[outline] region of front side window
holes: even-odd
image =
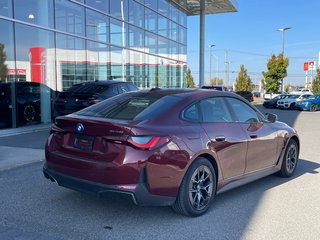
[[[232,98],[228,98],[228,102],[237,118],[237,121],[241,123],[256,123],[260,122],[260,120],[255,110],[243,102],[237,99]]]

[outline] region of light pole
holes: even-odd
[[[283,28],[280,28],[276,30],[282,32],[282,54],[284,60],[284,35],[285,31],[291,29],[291,27],[287,27]],[[284,79],[282,79],[281,82],[281,92],[283,92],[284,83]]]
[[[207,46],[210,48],[210,79],[209,80],[211,85],[211,76],[212,62],[212,47],[216,46],[213,44]]]

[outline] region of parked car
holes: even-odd
[[[277,106],[277,101],[285,98],[289,95],[287,94],[280,94],[282,95],[277,95],[277,96],[269,100],[264,100],[263,105],[266,108],[276,108]]]
[[[99,102],[110,97],[126,92],[139,90],[134,84],[127,82],[111,80],[104,80],[102,81],[87,81],[76,84],[72,86],[68,89],[58,94],[54,104],[54,117],[69,114]]]
[[[297,102],[303,100],[307,99],[313,95],[309,94],[291,94],[286,97],[277,101],[277,108],[282,109],[291,109],[291,110],[295,109],[295,106]]]
[[[135,204],[171,206],[178,212],[188,216],[199,216],[207,211],[216,194],[276,172],[283,177],[290,177],[295,171],[299,157],[299,139],[295,130],[283,123],[276,121],[277,117],[273,114],[262,115],[256,108],[239,96],[229,92],[194,89],[152,89],[126,93],[111,98],[72,114],[56,118],[45,147],[46,158],[43,169],[45,177],[56,182],[61,186],[88,193],[93,193],[105,198],[107,193],[115,193],[130,196]]]
[[[12,119],[12,112],[13,108],[12,101],[12,91],[14,90],[16,93],[16,105],[17,119],[18,125],[32,122],[36,121],[40,121],[40,104],[41,92],[49,95],[52,100],[55,91],[48,87],[47,85],[35,82],[26,82],[12,82],[0,83],[0,127],[11,127]]]
[[[305,100],[302,100],[296,103],[296,108],[299,110],[305,110],[312,111],[310,112],[316,111],[320,109],[320,94],[316,94]]]
[[[279,95],[285,94],[289,94],[286,92],[280,92],[272,93],[268,92],[264,94],[264,98],[265,100],[269,100]]]
[[[227,91],[226,87],[222,85],[214,85],[212,86],[203,86],[200,88],[204,89],[208,89],[222,91]]]
[[[235,93],[241,96],[247,100],[247,101],[252,102],[254,101],[253,93],[249,91],[239,91],[235,92]]]
[[[311,94],[312,96],[312,91],[310,89],[306,88],[297,88],[296,90],[290,93],[291,94]]]
[[[256,98],[260,98],[261,96],[261,92],[253,92],[253,96]]]

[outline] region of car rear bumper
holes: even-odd
[[[150,194],[147,188],[145,173],[146,172],[142,171],[141,172],[138,184],[122,185],[108,185],[94,182],[73,177],[62,174],[48,169],[44,165],[43,170],[44,176],[52,181],[57,182],[58,185],[81,192],[93,194],[103,198],[110,194],[118,194],[122,195],[129,196],[136,205],[149,206],[171,206],[175,201],[176,197],[163,196]]]

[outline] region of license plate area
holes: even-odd
[[[94,137],[85,135],[76,135],[75,138],[74,143],[74,147],[81,150],[86,151],[92,151],[94,139]]]

